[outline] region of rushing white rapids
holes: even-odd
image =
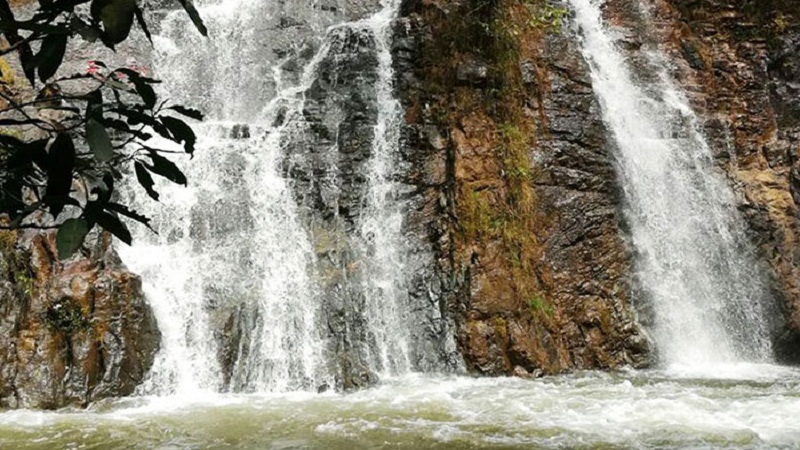
[[[321,64],[336,64],[347,43],[345,32],[364,33],[374,41],[377,62],[375,91],[377,115],[372,153],[368,162],[365,204],[358,216],[357,232],[348,238],[361,256],[363,272],[361,291],[365,299],[363,319],[368,329],[369,369],[388,375],[410,371],[408,307],[401,303],[408,295],[403,230],[403,206],[393,195],[398,190],[393,179],[399,142],[400,107],[392,94],[391,24],[399,6],[398,0],[386,0],[363,19],[348,22],[310,1],[285,6],[277,2],[220,1],[199,3],[211,33],[210,41],[201,40],[182,11],[167,15],[156,43],[155,73],[165,81],[164,93],[181,95],[175,101],[204,108],[210,120],[195,126],[199,141],[195,159],[183,165],[191,184],[188,188],[160,185],[162,204],[155,204],[140,192],[130,192],[136,209],[154,218],[157,236],[143,229],[136,234],[134,247],[121,251],[124,262],[145,280],[145,290],[163,333],[162,348],[143,392],[157,394],[215,392],[221,389],[250,392],[287,391],[334,384],[328,345],[320,330],[326,327],[319,316],[323,294],[316,271],[315,244],[301,217],[291,183],[282,169],[287,151],[311,132],[305,114],[307,92],[319,81]],[[237,333],[238,349],[221,349],[220,333]],[[235,359],[228,375],[220,365],[219,355],[226,353]],[[294,58],[283,55],[290,49]]]
[[[769,296],[736,209],[732,191],[721,173],[713,167],[711,153],[686,98],[671,81],[662,57],[654,49],[650,59],[661,82],[644,85],[638,83],[631,67],[616,44],[614,32],[602,21],[601,0],[570,0],[582,37],[583,53],[591,68],[594,90],[602,105],[605,119],[615,138],[618,149],[616,155],[626,198],[626,216],[636,254],[638,284],[643,289],[654,312],[653,334],[661,359],[668,364],[706,365],[724,362],[770,360],[771,352],[765,306]]]
[[[208,395],[190,402],[177,402],[172,398],[133,398],[113,403],[98,403],[86,411],[39,412],[17,411],[0,414],[0,448],[24,450],[62,448],[130,449],[347,449],[389,448],[406,449],[530,449],[541,448],[566,449],[734,449],[790,449],[800,443],[800,427],[796,419],[800,413],[800,372],[779,367],[752,365],[719,369],[711,379],[691,372],[590,373],[533,380],[508,379],[434,378],[417,375],[388,380],[375,388],[351,394],[318,394],[301,392],[260,396]]]

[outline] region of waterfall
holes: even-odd
[[[377,46],[379,66],[376,97],[379,107],[379,116],[373,144],[374,153],[369,168],[369,193],[361,224],[362,255],[372,255],[366,258],[369,281],[365,287],[368,303],[367,307],[370,331],[374,337],[377,353],[373,358],[383,372],[401,372],[410,370],[410,339],[408,327],[404,324],[401,298],[408,290],[402,240],[403,211],[393,200],[401,186],[392,181],[392,171],[395,164],[394,156],[400,143],[400,122],[402,115],[400,104],[393,96],[393,81],[394,75],[390,45],[392,17],[396,16],[399,0],[387,0],[390,4],[369,22],[369,27],[377,38]]]
[[[697,366],[722,363],[765,361],[771,356],[766,306],[769,295],[737,210],[734,195],[724,176],[714,164],[709,147],[685,95],[672,81],[664,58],[657,49],[648,54],[657,82],[639,83],[633,68],[622,54],[613,30],[603,22],[600,0],[568,0],[575,12],[575,21],[580,30],[583,54],[591,69],[594,90],[601,104],[605,120],[616,141],[616,158],[625,197],[625,214],[635,252],[636,280],[653,311],[652,333],[661,359],[664,363]]]
[[[405,209],[398,181],[401,109],[393,95],[392,26],[400,1],[339,2],[336,8],[309,2],[256,2],[225,0],[198,4],[210,31],[209,41],[197,36],[182,12],[168,13],[156,38],[155,75],[165,81],[162,95],[177,102],[202,108],[208,116],[205,122],[194,125],[199,145],[193,161],[179,161],[191,182],[188,188],[160,183],[161,203],[153,202],[133,185],[126,192],[136,209],[152,217],[157,236],[146,229],[136,229],[134,247],[120,251],[127,265],[144,278],[146,294],[162,330],[162,347],[142,393],[190,395],[199,391],[269,392],[314,389],[322,385],[357,385],[372,378],[372,373],[391,375],[416,370],[413,331],[420,326],[409,302],[409,238],[403,233]]]

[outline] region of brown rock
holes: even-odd
[[[0,407],[52,409],[70,405],[85,406],[90,402],[104,398],[130,395],[141,382],[152,363],[161,340],[153,315],[142,294],[140,278],[126,271],[110,246],[110,237],[100,236],[88,255],[78,255],[64,262],[56,259],[53,234],[0,232],[0,292],[3,300],[0,309]]]
[[[402,51],[396,51],[399,93],[407,112],[408,136],[416,136],[429,129],[448,129],[445,143],[428,139],[408,139],[405,152],[414,155],[415,167],[440,167],[423,161],[446,161],[445,183],[420,188],[427,208],[409,218],[413,227],[428,233],[438,255],[440,278],[450,282],[445,286],[448,315],[454,318],[458,347],[468,369],[481,374],[528,376],[573,370],[647,364],[648,348],[633,319],[629,286],[630,256],[620,237],[616,183],[607,136],[592,89],[587,67],[570,35],[521,24],[530,10],[513,1],[500,1],[498,10],[487,8],[467,14],[472,3],[441,0],[422,1],[406,0],[398,33],[403,42]],[[520,32],[504,41],[500,32],[483,34],[481,23],[497,23]],[[480,83],[465,75],[478,61],[481,68]],[[432,176],[420,172],[409,183],[420,185]]]

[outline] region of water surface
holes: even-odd
[[[0,414],[0,448],[27,449],[73,448],[78,449],[283,449],[440,448],[444,449],[521,448],[583,448],[587,449],[648,448],[798,448],[800,441],[800,370],[768,365],[737,365],[688,370],[679,367],[658,371],[605,373],[593,372],[534,380],[456,377],[408,376],[383,381],[378,387],[350,394],[326,393],[296,393],[265,395],[234,395],[199,393],[192,397],[143,397],[98,403],[85,411],[67,410],[56,412],[13,411]]]

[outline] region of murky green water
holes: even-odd
[[[496,448],[571,448],[603,449],[634,448],[800,448],[800,371],[772,366],[740,366],[714,369],[706,373],[681,371],[659,372],[593,373],[533,380],[413,376],[386,381],[374,389],[346,395],[299,393],[266,396],[198,395],[194,398],[136,398],[98,404],[85,411],[72,410],[55,412],[13,411],[0,413],[0,449],[282,449],[311,448],[334,449],[389,448],[415,449],[424,448],[459,449]]]

